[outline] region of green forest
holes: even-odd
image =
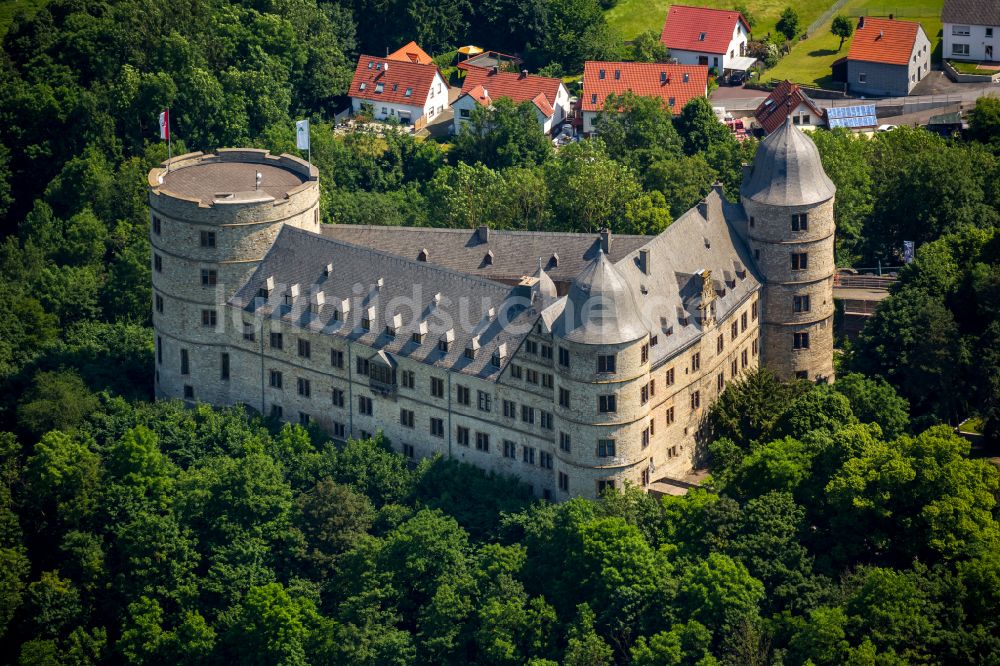
[[[243,412],[151,402],[153,357],[146,173],[168,155],[156,132],[159,110],[171,108],[175,153],[241,145],[294,153],[294,120],[311,118],[324,222],[657,233],[721,182],[732,200],[756,144],[736,142],[703,99],[672,115],[646,98],[609,99],[598,139],[553,149],[527,108],[501,102],[476,112],[468,130],[447,144],[371,129],[334,131],[357,55],[417,40],[432,54],[471,42],[524,55],[533,70],[573,73],[587,57],[642,57],[610,36],[599,0],[495,0],[481,3],[383,0],[187,0],[172,2],[52,0],[30,17],[14,17],[0,59],[0,661],[24,664],[186,663],[335,664],[947,664],[1000,663],[1000,547],[998,470],[988,461],[1000,435],[1000,100],[981,98],[962,140],[905,127],[867,139],[838,130],[813,135],[837,192],[838,265],[898,264],[903,240],[915,240],[918,252],[858,340],[840,349],[836,385],[782,384],[763,371],[730,385],[711,413],[710,481],[684,497],[656,500],[631,487],[597,501],[543,502],[518,483],[438,458],[412,467],[382,438],[336,445],[324,435]],[[983,422],[985,449],[974,452],[952,427],[970,416]]]

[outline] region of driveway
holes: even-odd
[[[759,98],[768,96],[766,92],[759,90],[745,88],[742,86],[720,86],[709,95],[709,99],[713,102],[724,102],[732,100],[742,100]]]
[[[996,89],[1000,90],[1000,86],[989,84],[957,83],[952,81],[941,71],[931,70],[912,90],[909,96],[955,94],[968,93],[985,89]]]

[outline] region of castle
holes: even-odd
[[[382,429],[397,449],[412,459],[439,454],[523,479],[538,495],[558,500],[578,495],[591,497],[627,481],[645,487],[663,477],[680,478],[698,461],[705,412],[727,383],[761,362],[782,378],[833,380],[834,186],[823,170],[815,145],[789,121],[763,141],[745,174],[739,203],[728,202],[719,186],[657,237],[508,231],[321,225],[317,168],[298,158],[245,148],[180,156],[149,172],[157,397],[224,405],[241,403],[284,420],[319,424],[337,439],[364,438]]]

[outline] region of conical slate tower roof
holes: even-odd
[[[541,265],[541,259],[539,259],[539,265],[532,277],[538,279],[534,287],[545,302],[558,298],[556,286],[553,281]]]
[[[597,256],[574,280],[569,290],[557,333],[566,340],[582,344],[616,344],[634,341],[644,336],[647,332],[628,284],[603,252],[599,251]]]
[[[792,116],[788,115],[784,124],[763,140],[757,150],[749,176],[744,180],[741,195],[756,203],[781,206],[811,205],[824,201],[834,196],[836,188],[824,171],[817,148],[810,138],[792,123]]]

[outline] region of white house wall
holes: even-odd
[[[973,61],[987,60],[996,61],[1000,60],[1000,26],[968,25],[945,23],[943,27],[943,47],[942,54],[944,58]],[[956,54],[954,48],[955,44],[968,46],[968,56],[961,53]],[[967,27],[969,35],[955,33],[963,33]]]

